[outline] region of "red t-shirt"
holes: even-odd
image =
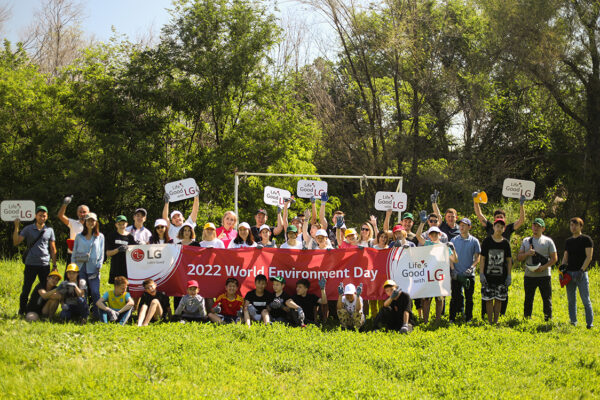
[[[353,245],[345,241],[344,241],[339,244],[339,249],[352,248],[356,248],[359,246]]]
[[[221,315],[235,317],[237,316],[237,312],[243,307],[244,301],[242,297],[238,294],[236,294],[236,298],[233,300],[228,300],[226,293],[222,293],[224,294],[219,295],[216,300],[214,305],[220,304],[222,309],[220,313]]]

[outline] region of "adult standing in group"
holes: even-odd
[[[570,228],[572,235],[566,242],[562,264],[567,266],[566,270],[572,278],[566,287],[570,321],[572,325],[577,325],[577,314],[576,291],[579,290],[579,294],[585,310],[587,329],[593,328],[593,311],[589,291],[589,282],[587,270],[592,260],[593,254],[593,242],[590,236],[582,234],[584,222],[581,218],[575,217],[570,220]]]
[[[469,234],[472,226],[471,221],[467,218],[463,218],[459,223],[460,234],[452,239],[451,242],[454,246],[458,258],[458,262],[451,265],[451,297],[449,317],[449,321],[454,321],[457,313],[462,313],[466,322],[472,321],[473,312],[473,298],[475,282],[474,277],[480,259],[481,249],[479,240]]]
[[[73,249],[73,262],[79,266],[79,279],[85,280],[88,291],[88,297],[92,297],[90,303],[93,307],[94,312],[97,316],[97,310],[96,303],[100,297],[100,270],[102,267],[105,255],[105,240],[104,235],[100,233],[98,219],[96,213],[87,213],[83,231],[76,236]]]
[[[453,208],[448,208],[444,215],[444,220],[439,226],[440,230],[447,235],[449,242],[455,237],[459,236],[461,232],[457,223],[457,211]],[[434,214],[442,215],[438,205],[439,191],[434,189],[434,193],[430,197]]]
[[[38,206],[36,209],[35,219],[34,223],[27,225],[19,233],[20,219],[14,220],[14,229],[12,237],[14,246],[19,246],[25,239],[27,247],[26,254],[23,259],[25,265],[24,274],[24,279],[20,298],[18,315],[25,315],[27,303],[32,287],[37,276],[40,283],[44,283],[50,271],[50,260],[52,261],[53,269],[56,269],[56,258],[55,235],[53,228],[47,226],[46,222],[48,218],[48,209],[44,206]]]
[[[143,208],[139,208],[135,210],[133,218],[134,224],[127,227],[126,231],[132,234],[135,240],[140,244],[148,244],[152,235],[152,232],[144,226],[147,216],[147,211]]]
[[[261,242],[262,238],[260,232],[266,226],[268,227],[270,232],[269,236],[268,241],[272,241],[273,237],[278,235],[283,232],[283,225],[282,214],[278,211],[277,218],[277,224],[275,227],[267,225],[268,215],[266,209],[258,209],[255,215],[255,219],[256,225],[251,227],[251,232],[253,236],[254,241],[258,243]]]
[[[226,211],[223,216],[222,221],[222,225],[216,229],[217,238],[221,240],[226,248],[228,248],[231,241],[237,237],[237,232],[235,228],[237,224],[238,218],[234,211]]]
[[[442,243],[448,243],[448,236],[443,232],[439,229],[440,221],[440,215],[436,213],[431,213],[428,215],[426,211],[422,210],[419,215],[422,222],[428,224],[429,228],[437,227],[439,230],[439,241]],[[429,235],[429,230],[428,230],[420,235],[425,241],[430,240]],[[418,239],[419,245],[422,242]]]
[[[163,208],[162,219],[170,221],[170,224],[168,230],[169,237],[174,239],[178,237],[179,230],[184,226],[184,222],[188,224],[195,230],[199,206],[199,195],[194,196],[192,211],[186,221],[184,221],[184,215],[179,210],[173,210],[169,216],[169,206],[170,196],[165,192],[164,199],[165,203]],[[199,193],[199,188],[196,186],[196,193]]]
[[[546,322],[552,318],[552,298],[551,269],[558,259],[556,247],[552,239],[542,234],[545,230],[545,221],[540,218],[536,218],[532,225],[532,236],[524,238],[517,256],[518,261],[525,261],[526,266],[525,270],[524,283],[525,298],[524,303],[524,317],[528,318],[532,316],[533,303],[536,289],[539,288],[543,303],[543,311]]]
[[[130,233],[126,231],[127,223],[127,218],[123,215],[116,216],[115,223],[116,231],[108,235],[106,242],[106,256],[111,258],[111,263],[108,283],[113,284],[115,277],[120,276],[127,277],[126,257],[126,253],[129,245],[137,244],[134,238]]]
[[[85,217],[90,211],[88,206],[84,205],[79,205],[77,208],[77,219],[72,219],[65,216],[65,213],[68,206],[72,201],[72,195],[64,197],[62,205],[58,212],[58,219],[69,228],[69,239],[74,240],[77,234],[82,233],[85,221]],[[68,253],[72,255],[72,250],[68,248]]]

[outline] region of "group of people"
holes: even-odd
[[[448,244],[452,285],[448,320],[454,322],[460,313],[467,322],[473,319],[473,295],[478,275],[481,288],[482,318],[494,324],[506,310],[513,262],[509,237],[525,223],[524,196],[520,200],[520,215],[517,221],[508,224],[503,210],[496,210],[491,221],[482,214],[477,198],[480,192],[473,193],[475,214],[488,235],[481,242],[469,233],[473,223],[467,218],[459,219],[456,209],[448,208],[442,216],[438,203],[439,191],[431,195],[432,212],[420,211],[417,221],[412,213],[405,212],[397,225],[390,227],[392,211],[387,210],[381,232],[374,216],[363,222],[358,230],[346,226],[344,212],[335,210],[329,222],[325,216],[328,193],[311,199],[311,207],[290,219],[289,210],[295,199],[285,199],[283,206],[277,210],[275,227],[268,224],[268,212],[264,209],[257,210],[253,227],[247,222],[238,223],[237,215],[232,210],[225,213],[218,228],[211,222],[204,223],[200,241],[196,237],[199,197],[194,197],[191,214],[186,219],[181,211],[169,212],[170,200],[166,194],[161,218],[156,220],[152,230],[145,227],[148,212],[142,207],[134,211],[132,225],[123,214],[115,218],[115,230],[105,237],[100,231],[98,216],[82,204],[77,209],[77,220],[64,216],[73,197],[65,197],[57,217],[70,229],[69,250],[71,261],[64,272],[65,281],[56,267],[57,262],[54,230],[47,225],[48,208],[37,206],[34,222],[20,230],[20,220],[14,223],[13,242],[15,246],[26,240],[24,279],[19,305],[19,314],[33,318],[54,316],[60,304],[62,320],[87,321],[90,311],[100,321],[126,323],[133,312],[137,312],[137,323],[141,326],[156,321],[173,320],[186,321],[210,321],[218,323],[261,321],[267,323],[279,321],[298,326],[326,320],[331,312],[337,316],[343,328],[361,328],[364,324],[366,314],[371,314],[375,328],[382,326],[408,333],[417,319],[428,323],[431,303],[435,299],[435,319],[439,322],[445,311],[445,297],[414,299],[417,315],[413,316],[413,299],[393,281],[387,280],[382,289],[386,300],[362,301],[362,286],[339,283],[337,301],[328,301],[325,292],[325,279],[318,281],[321,296],[309,293],[310,280],[297,281],[295,294],[291,297],[285,290],[285,278],[278,276],[270,277],[272,291],[266,290],[269,282],[264,274],[256,277],[254,289],[241,298],[238,280],[229,277],[223,294],[215,299],[204,299],[198,292],[198,283],[190,280],[185,297],[175,297],[172,311],[169,298],[157,290],[155,282],[146,279],[142,298],[133,299],[127,291],[128,284],[125,254],[129,245],[171,243],[190,246],[235,249],[249,247],[275,247],[305,250],[363,247],[375,248],[427,246],[442,243]],[[540,290],[545,320],[552,319],[551,269],[558,261],[556,245],[545,233],[545,221],[536,217],[531,224],[531,235],[523,240],[515,259],[525,263],[525,289],[524,317],[531,317],[536,289]],[[588,269],[593,257],[593,240],[582,232],[584,222],[578,217],[570,219],[571,238],[567,239],[560,269],[566,285],[570,322],[577,325],[577,289],[584,304],[587,328],[593,327],[593,313],[589,293]],[[110,259],[109,282],[115,289],[100,295],[101,269],[106,257]],[[36,277],[39,282],[30,295]],[[420,223],[413,233],[415,222]]]

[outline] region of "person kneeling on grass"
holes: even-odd
[[[117,276],[114,280],[114,290],[105,292],[103,296],[96,302],[101,321],[105,323],[112,322],[117,322],[122,325],[126,324],[131,314],[134,305],[134,301],[130,294],[126,291],[129,283],[127,279],[123,276]]]
[[[183,297],[174,313],[174,320],[184,323],[187,321],[203,322],[207,321],[207,316],[204,298],[198,294],[198,283],[195,279],[188,282],[187,294]]]
[[[39,320],[41,318],[51,318],[55,313],[61,300],[61,296],[57,290],[57,286],[62,277],[57,270],[53,270],[49,274],[44,283],[40,283],[35,287],[27,306],[26,320],[30,322]]]
[[[338,287],[339,296],[337,303],[337,313],[342,329],[359,329],[365,322],[365,317],[363,311],[363,301],[360,296],[362,292],[362,284],[360,284],[357,289],[352,283],[345,286],[342,281]]]
[[[247,293],[245,297],[244,312],[244,320],[247,325],[250,326],[252,321],[262,321],[266,324],[270,324],[270,318],[267,306],[272,302],[274,298],[272,293],[266,290],[267,284],[267,279],[265,275],[260,274],[255,277],[255,289]]]
[[[79,267],[75,264],[72,263],[67,266],[66,271],[66,280],[64,281],[58,286],[57,291],[61,296],[62,300],[62,310],[60,314],[60,317],[63,322],[75,321],[85,324],[89,315],[89,310],[85,296],[86,294],[85,289],[86,289],[84,280],[78,281]]]
[[[238,292],[239,286],[239,282],[234,278],[227,278],[225,288],[225,293],[218,296],[213,306],[211,311],[208,315],[208,318],[213,322],[221,324],[224,323],[236,323],[240,322],[243,311],[244,300]]]
[[[412,301],[409,294],[401,290],[393,280],[387,280],[384,284],[384,290],[388,298],[384,301],[384,305],[375,318],[374,325],[376,329],[381,325],[390,330],[399,330],[403,335],[412,332],[413,328],[413,318],[412,311]]]
[[[271,321],[276,322],[290,323],[294,326],[305,327],[305,315],[303,309],[292,300],[290,296],[286,293],[284,291],[286,281],[282,276],[270,277],[270,279],[273,283],[274,296],[274,300],[269,304],[268,308]]]
[[[147,326],[152,321],[167,321],[171,313],[169,298],[162,292],[158,292],[156,283],[151,279],[147,279],[143,281],[144,292],[138,305],[138,326]]]
[[[321,278],[319,281],[320,292],[321,296],[319,297],[314,294],[308,292],[311,283],[306,279],[299,279],[296,284],[296,294],[292,296],[292,301],[302,309],[304,313],[304,324],[315,324],[317,319],[317,310],[320,305],[323,311],[322,319],[324,322],[327,318],[326,312],[328,311],[327,305],[328,303],[325,290],[326,282],[326,278]]]

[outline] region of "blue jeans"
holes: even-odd
[[[118,319],[119,320],[115,321],[122,325],[125,325],[130,317],[132,312],[132,308],[126,312],[120,314]],[[108,312],[103,310],[98,309],[100,322],[101,321],[105,323],[108,323]]]
[[[577,324],[577,312],[576,289],[579,289],[579,294],[585,310],[586,320],[587,327],[593,326],[593,311],[589,291],[589,286],[588,273],[584,272],[577,281],[571,280],[566,287],[568,303],[569,316],[572,324]]]
[[[77,297],[77,304],[71,304],[69,305],[65,304],[62,306],[62,310],[60,314],[60,317],[64,322],[78,319],[87,320],[89,313],[88,305],[84,297]]]
[[[96,303],[100,298],[100,272],[98,272],[94,278],[90,278],[88,273],[83,268],[79,272],[79,279],[85,279],[87,286],[87,297],[92,299],[90,301],[92,306],[91,308],[93,312],[100,320]]]

